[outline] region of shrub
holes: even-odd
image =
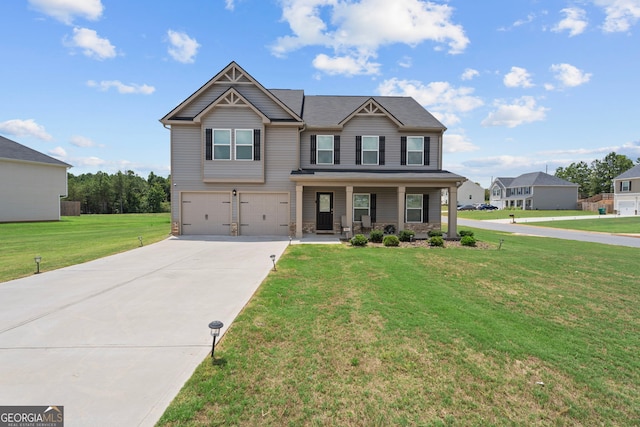
[[[399,246],[400,241],[397,236],[393,235],[386,235],[383,240],[383,244],[385,247],[394,246]]]
[[[428,236],[431,237],[442,236],[443,234],[444,233],[440,230],[429,230],[428,232]]]
[[[442,237],[440,236],[434,236],[429,238],[429,245],[433,247],[444,247],[444,241]]]
[[[474,236],[474,232],[470,230],[459,230],[459,235],[462,237],[469,236],[473,237]]]
[[[383,241],[383,237],[384,235],[382,231],[378,230],[372,230],[369,235],[369,241],[375,243],[380,243]]]
[[[354,246],[366,246],[368,242],[368,240],[364,235],[360,234],[357,234],[353,236],[353,237],[350,241],[351,245]]]
[[[402,230],[399,234],[399,236],[398,237],[401,242],[408,242],[412,240],[412,237],[416,234],[411,230]]]
[[[461,238],[461,245],[466,246],[475,247],[476,245],[476,239],[472,236],[471,236],[468,235]]]

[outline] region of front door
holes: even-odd
[[[317,211],[316,230],[321,231],[326,231],[333,230],[333,193],[317,193],[317,197],[316,201]]]

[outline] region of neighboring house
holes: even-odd
[[[471,181],[467,180],[457,189],[457,205],[459,206],[467,204],[480,204],[485,202],[485,190],[478,184]],[[442,204],[448,205],[448,189],[444,189],[442,192]]]
[[[640,163],[615,178],[614,179],[614,204],[616,211],[620,215],[640,215]]]
[[[174,234],[249,235],[280,235],[302,237],[303,233],[339,233],[347,226],[352,233],[360,230],[363,220],[371,220],[371,228],[384,230],[386,226],[423,232],[441,227],[440,190],[446,187],[453,195],[465,178],[442,169],[442,137],[446,128],[412,98],[376,96],[306,96],[302,90],[268,90],[233,61],[199,89],[160,120],[171,132],[172,230]],[[456,234],[457,218],[455,204],[449,211],[449,232]]]
[[[0,222],[43,221],[60,220],[60,198],[67,196],[67,169],[72,166],[67,164],[4,137],[0,136],[0,182],[4,183],[0,187]]]
[[[541,172],[534,172],[521,175],[515,178],[508,178],[500,177],[495,179],[490,188],[490,203],[502,209],[507,208],[518,208],[528,210],[565,210],[577,209],[578,191],[578,185],[554,176]]]

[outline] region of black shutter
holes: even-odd
[[[379,139],[379,165],[385,165],[385,136],[380,136]]]
[[[340,162],[340,135],[334,135],[334,164],[339,166]]]
[[[370,194],[370,215],[372,224],[376,222],[376,194]]]
[[[407,163],[407,137],[405,136],[401,136],[401,165],[406,165]]]
[[[316,135],[310,135],[310,164],[314,165],[315,163],[316,165]]]
[[[427,194],[423,194],[423,223],[428,223],[429,221],[429,214],[428,216],[429,208],[429,195]]]
[[[253,153],[254,161],[260,161],[261,153],[261,140],[260,142],[261,130],[259,129],[255,129],[254,132],[254,136]]]
[[[424,137],[424,160],[423,164],[425,165],[429,165],[430,163],[430,137]]]
[[[208,128],[206,129],[205,130],[205,159],[208,160],[212,160],[212,129]]]
[[[362,137],[360,136],[356,136],[356,148],[355,146],[356,154],[355,152],[356,158],[356,165],[361,165],[362,161]]]
[[[631,191],[632,187],[631,189],[632,181],[629,181],[629,191]]]

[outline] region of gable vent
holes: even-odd
[[[245,101],[236,93],[234,92],[230,92],[223,99],[222,98],[218,104],[219,106],[223,105],[230,106],[245,106],[247,105]]]
[[[364,107],[359,110],[357,114],[360,115],[366,115],[370,116],[372,115],[376,116],[381,115],[386,115],[374,102],[370,101]]]
[[[241,71],[235,67],[233,67],[221,76],[218,81],[220,83],[235,83],[233,84],[242,83],[251,83],[250,79]]]

